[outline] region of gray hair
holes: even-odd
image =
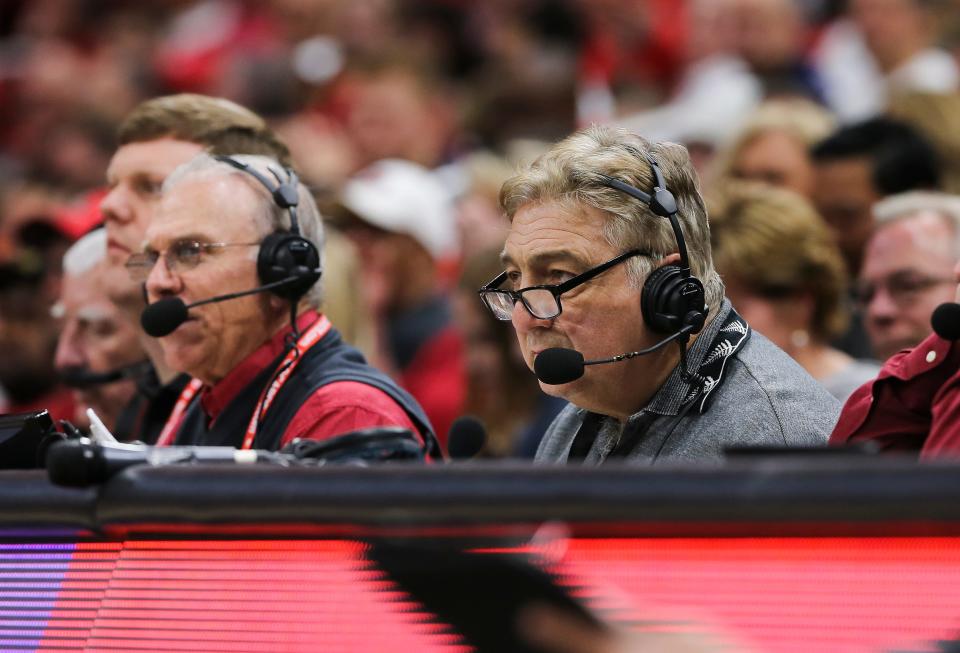
[[[107,260],[107,239],[106,230],[101,227],[83,236],[67,249],[62,258],[62,269],[65,277],[79,277],[90,273]],[[62,319],[65,314],[65,307],[63,301],[63,291],[61,290],[60,297],[50,309],[50,315],[56,319]]]
[[[697,176],[685,147],[672,143],[653,143],[621,128],[593,125],[566,138],[506,182],[500,192],[501,206],[511,221],[518,210],[527,204],[554,201],[571,206],[586,205],[605,212],[609,218],[604,229],[604,237],[611,246],[620,251],[639,249],[651,252],[653,258],[637,257],[627,262],[632,283],[639,289],[655,267],[657,260],[679,251],[669,220],[653,213],[647,205],[618,190],[605,186],[602,176],[609,175],[650,193],[656,179],[647,158],[655,159],[661,171],[666,186],[674,195],[678,208],[678,218],[687,248],[692,274],[704,283],[706,303],[712,312],[718,308],[724,296],[724,286],[713,265],[708,219]]]
[[[92,270],[107,258],[107,237],[106,230],[101,227],[83,236],[70,247],[63,256],[62,264],[64,274],[70,276],[80,276]]]
[[[933,213],[939,215],[950,225],[954,235],[954,254],[960,258],[960,196],[936,191],[910,191],[889,196],[877,202],[873,207],[873,214],[876,228],[878,227],[908,218],[919,213]]]
[[[232,176],[242,180],[263,200],[258,215],[263,236],[280,231],[289,231],[291,226],[290,213],[276,203],[267,189],[253,176],[215,158],[207,153],[200,153],[188,162],[180,166],[167,177],[162,186],[162,193],[168,193],[170,189],[187,180],[225,176]],[[324,234],[322,217],[311,192],[302,182],[298,182],[298,195],[299,201],[296,211],[300,235],[315,245],[320,255],[320,267],[323,268],[323,256]],[[255,169],[269,179],[288,181],[289,172],[274,159],[260,155],[231,155],[232,158]],[[308,305],[314,308],[320,308],[323,300],[322,278],[308,291],[304,299]]]

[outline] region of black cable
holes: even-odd
[[[687,364],[687,344],[690,336],[676,340],[680,350],[680,375],[682,380],[686,383],[690,384],[694,382],[698,383],[702,388],[706,383],[706,379],[697,373],[689,371]]]
[[[696,390],[691,398],[682,409],[674,420],[667,434],[662,441],[655,454],[653,460],[659,457],[663,449],[672,436],[679,424],[687,415],[693,406],[697,403],[706,384],[706,379],[697,373],[689,371],[687,364],[687,344],[689,337],[683,338],[677,340],[680,350],[680,371],[681,379],[686,383],[691,384],[695,381],[699,386]]]

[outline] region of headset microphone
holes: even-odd
[[[82,389],[113,383],[125,379],[136,379],[147,373],[151,366],[150,361],[140,361],[102,372],[91,371],[87,366],[68,366],[59,370],[59,375],[62,381],[71,388]]]
[[[598,175],[603,185],[624,193],[644,203],[653,214],[668,219],[676,241],[680,262],[655,268],[648,276],[641,292],[641,312],[647,328],[654,333],[671,334],[649,348],[604,359],[585,361],[581,353],[571,349],[553,348],[542,351],[534,361],[534,372],[540,381],[549,385],[558,385],[575,381],[584,375],[584,366],[617,362],[653,353],[673,341],[679,342],[680,350],[680,369],[683,380],[704,383],[704,378],[687,370],[687,344],[691,334],[699,332],[704,326],[708,314],[703,283],[691,273],[687,249],[678,217],[678,207],[675,197],[667,188],[664,177],[655,159],[646,153],[641,155],[649,165],[655,181],[651,194],[619,179],[603,174]]]
[[[481,451],[487,439],[487,431],[482,421],[473,415],[464,415],[455,419],[448,432],[448,450],[451,460],[466,460],[474,457]]]
[[[168,297],[148,305],[142,312],[140,320],[142,328],[149,336],[157,338],[169,335],[189,318],[188,311],[192,308],[207,304],[221,302],[262,292],[272,291],[278,287],[299,282],[303,279],[298,275],[289,277],[248,290],[217,296],[186,305],[179,297]],[[319,271],[307,270],[308,275]]]
[[[939,305],[934,311],[931,317],[931,324],[934,331],[941,338],[952,341],[960,339],[960,303],[948,302]]]
[[[534,368],[535,374],[540,381],[549,385],[558,385],[572,382],[583,376],[585,366],[618,362],[636,357],[653,353],[657,351],[673,341],[681,339],[685,341],[691,333],[698,329],[696,325],[686,325],[678,331],[648,348],[615,356],[610,358],[585,361],[582,354],[576,350],[564,348],[550,348],[541,352],[534,361]]]

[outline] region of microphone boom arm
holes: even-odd
[[[283,279],[278,280],[253,289],[235,292],[223,295],[219,295],[211,298],[195,302],[187,305],[188,309],[207,304],[225,301],[249,295],[267,291],[292,283],[300,279],[296,276],[290,276]]]
[[[689,340],[690,333],[695,329],[695,325],[686,325],[676,332],[648,348],[632,352],[622,354],[606,359],[599,359],[584,361],[583,365],[589,365],[602,364],[616,362],[652,353],[663,347],[673,341],[681,339],[685,342]]]

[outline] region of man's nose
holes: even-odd
[[[150,272],[145,285],[149,301],[154,301],[160,297],[174,295],[180,291],[182,284],[179,276],[171,271],[164,256],[160,256],[157,260]]]
[[[105,220],[123,223],[127,223],[131,221],[133,217],[133,210],[126,196],[126,192],[120,184],[112,188],[102,199],[100,205],[100,210],[102,215]]]
[[[900,312],[900,308],[886,288],[885,286],[878,286],[866,307],[867,318],[872,321],[877,322],[889,322],[896,318]]]
[[[56,346],[54,363],[56,369],[61,370],[71,367],[78,367],[87,364],[87,358],[80,342],[78,330],[75,324],[67,323],[62,330]]]
[[[523,332],[536,327],[549,327],[554,319],[544,319],[535,317],[519,299],[514,305],[511,316],[511,321],[515,329],[519,332]]]

